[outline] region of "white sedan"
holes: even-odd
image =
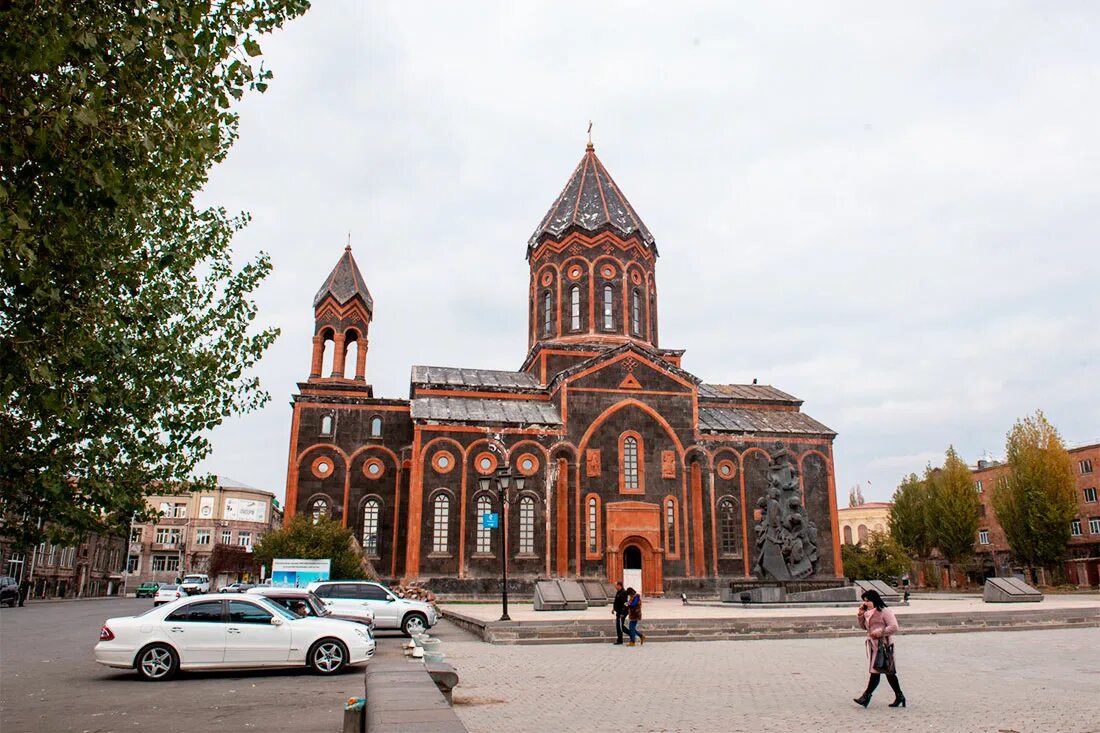
[[[213,599],[209,596],[184,597],[138,616],[107,619],[94,652],[97,663],[116,668],[135,669],[145,680],[166,680],[181,670],[310,666],[318,674],[332,675],[351,665],[364,664],[375,652],[375,641],[361,624],[326,618],[300,617],[261,596]]]

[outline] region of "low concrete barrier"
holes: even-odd
[[[365,730],[369,733],[416,733],[421,732],[466,733],[467,729],[450,706],[451,691],[458,682],[458,675],[450,664],[427,664],[406,660],[403,656],[388,654],[380,659],[376,656],[371,662],[366,672]]]

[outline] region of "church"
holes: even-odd
[[[556,577],[625,582],[652,596],[752,577],[774,580],[833,578],[841,574],[832,446],[836,433],[801,411],[802,401],[770,385],[708,383],[682,368],[683,350],[660,346],[655,239],[588,143],[581,161],[526,244],[529,265],[528,352],[515,372],[451,366],[412,366],[408,400],[376,397],[364,374],[374,301],[348,246],[314,298],[315,325],[310,373],[293,398],[285,516],[326,515],[350,527],[381,576],[422,581],[435,590],[474,594],[496,593],[505,553],[511,588],[526,589],[535,579]],[[501,473],[511,477],[508,490],[500,491]]]

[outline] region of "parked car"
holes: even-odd
[[[371,609],[374,614],[376,630],[400,629],[407,637],[422,632],[438,623],[437,613],[431,604],[421,601],[400,598],[380,583],[369,581],[316,581],[308,584],[307,589],[313,592],[337,613],[358,609]]]
[[[137,587],[135,593],[135,598],[153,598],[162,584],[155,582],[144,582]]]
[[[375,643],[368,630],[359,624],[329,618],[301,618],[264,597],[243,595],[235,598],[186,597],[160,608],[154,608],[139,616],[107,619],[94,650],[96,662],[115,668],[134,668],[143,679],[158,681],[168,679],[180,670],[285,667],[309,666],[318,674],[332,675],[350,666],[366,663],[375,652]]]
[[[300,588],[284,588],[267,586],[249,589],[248,594],[266,597],[300,615],[335,618],[364,624],[373,632],[375,624],[374,612],[369,608],[339,609],[329,606],[311,591]]]
[[[255,587],[255,584],[247,583],[238,581],[222,587],[218,592],[225,593],[243,593]]]
[[[210,582],[208,576],[204,574],[187,574],[182,580],[180,587],[187,595],[191,595],[204,594],[210,592]]]
[[[19,586],[18,582],[14,577],[8,576],[0,576],[0,604],[6,603],[9,607],[13,607],[18,603],[19,597]]]
[[[153,597],[154,607],[175,601],[187,596],[178,585],[166,584],[160,584]]]

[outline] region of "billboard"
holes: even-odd
[[[278,587],[304,587],[310,582],[326,580],[330,579],[331,559],[285,559],[275,558],[272,562],[271,584]]]
[[[223,520],[237,520],[259,522],[265,521],[266,509],[265,502],[259,501],[235,498],[225,498]]]

